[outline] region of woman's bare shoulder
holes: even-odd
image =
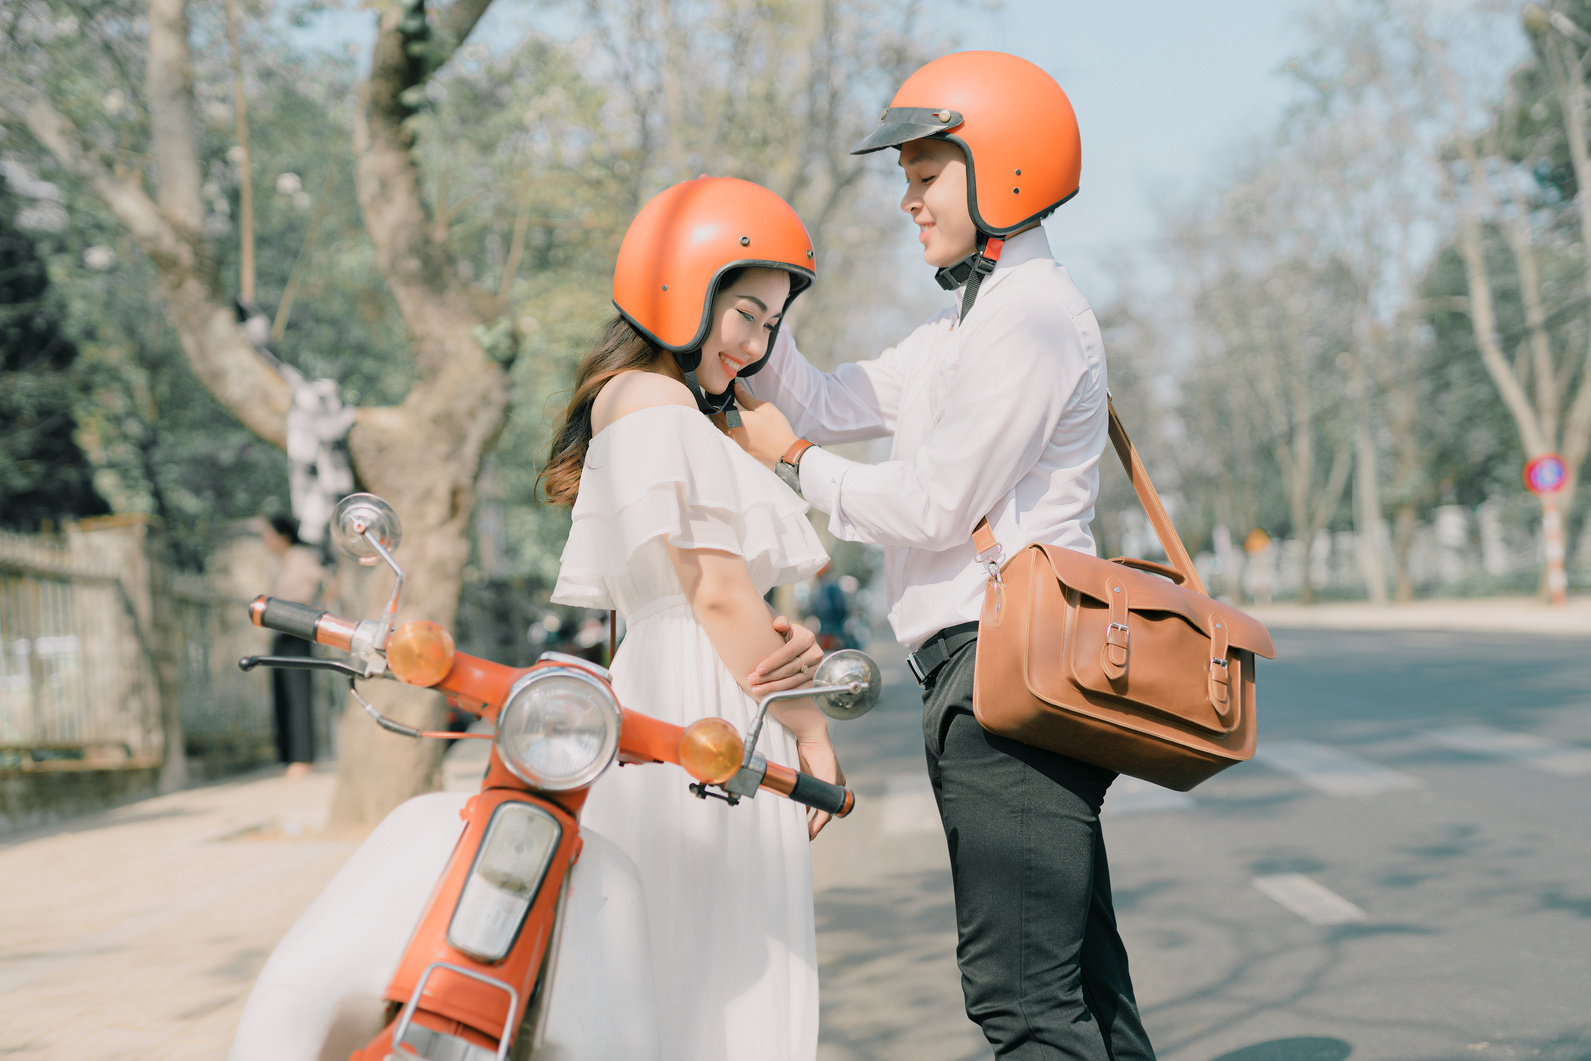
[[[696,409],[696,402],[690,391],[681,382],[660,373],[642,370],[633,370],[618,374],[606,383],[596,396],[592,409],[592,433],[599,432],[620,418],[646,408],[673,405]]]

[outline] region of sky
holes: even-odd
[[[1154,200],[1194,195],[1219,180],[1223,161],[1248,140],[1272,129],[1296,90],[1281,66],[1303,47],[1302,0],[1001,0],[995,3],[960,0],[929,0],[930,7],[966,47],[1007,51],[1031,60],[1053,74],[1071,98],[1081,126],[1084,158],[1080,194],[1046,223],[1053,249],[1096,305],[1115,291],[1117,275],[1109,263],[1124,252],[1134,253],[1153,287]],[[368,11],[345,10],[317,20],[314,30],[300,32],[300,41],[321,47],[368,46],[374,23]],[[507,3],[495,6],[489,17],[499,23],[487,37],[518,37],[507,28],[537,25],[557,37],[568,17],[538,5]],[[910,253],[917,245],[903,218],[902,247]]]
[[[951,17],[959,8],[964,46],[1007,51],[1034,62],[1055,76],[1073,103],[1082,132],[1083,162],[1080,193],[1046,222],[1053,250],[1096,305],[1117,288],[1110,260],[1128,251],[1152,273],[1157,200],[1190,197],[1220,180],[1223,163],[1247,141],[1272,129],[1296,94],[1294,82],[1280,68],[1304,47],[1301,0],[1137,0],[1006,0],[1000,11],[969,15],[957,0],[940,0]]]

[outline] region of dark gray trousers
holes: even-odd
[[[997,1058],[1022,1061],[1153,1061],[1154,1053],[1140,1020],[1129,975],[1127,954],[1116,927],[1105,848],[1097,814],[1115,773],[986,732],[971,714],[976,643],[962,648],[932,676],[924,692],[924,729],[928,770],[948,842],[958,926],[958,957],[967,1016],[981,1027]]]

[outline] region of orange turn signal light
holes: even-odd
[[[687,726],[679,742],[679,761],[691,776],[700,782],[720,785],[728,781],[739,771],[745,746],[736,728],[721,717],[701,718]]]
[[[427,620],[413,620],[400,625],[391,633],[386,652],[389,668],[396,677],[408,684],[427,687],[433,686],[442,680],[452,668],[455,655],[455,641],[448,631],[437,623]]]

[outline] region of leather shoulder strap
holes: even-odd
[[[1151,481],[1144,463],[1132,443],[1108,395],[1109,435],[1117,454],[1169,560],[1171,566],[1184,575],[1185,586],[1202,595],[1207,595],[1205,588],[1195,569],[1192,561]]]
[[[1151,481],[1144,463],[1132,443],[1114,407],[1113,401],[1107,396],[1109,420],[1109,436],[1133,487],[1173,568],[1184,576],[1184,586],[1202,595],[1208,595],[1193,563]],[[999,547],[986,517],[979,520],[972,537],[979,559],[996,555]]]

